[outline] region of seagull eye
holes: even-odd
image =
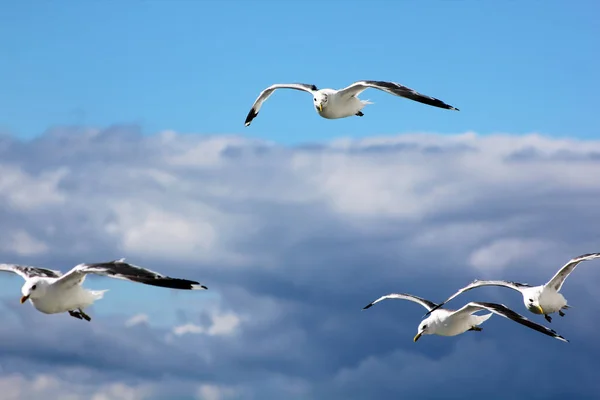
[[[316,103],[317,99],[316,98],[313,99]]]
[[[533,299],[529,299],[529,302],[533,303]]]
[[[37,286],[38,285],[33,285],[31,289],[31,290],[35,290]]]

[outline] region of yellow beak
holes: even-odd
[[[422,336],[422,332],[419,332],[413,339],[414,343],[415,342]]]
[[[28,294],[27,296],[22,296],[20,300],[21,305],[22,304],[26,302],[29,298]]]
[[[539,309],[540,313],[541,314],[542,314],[543,316],[544,312],[541,306],[538,305],[537,308]]]
[[[320,103],[318,107],[320,112],[322,112],[322,103]]]

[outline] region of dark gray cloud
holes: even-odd
[[[488,321],[482,333],[470,332],[456,338],[425,337],[417,343],[411,341],[424,310],[418,304],[390,300],[363,312],[361,307],[383,294],[396,291],[413,293],[438,302],[474,278],[500,278],[543,284],[573,255],[599,250],[600,233],[593,222],[600,218],[597,202],[600,190],[598,155],[600,143],[556,140],[540,136],[410,135],[294,147],[285,147],[233,136],[180,135],[170,131],[146,137],[135,127],[117,126],[102,130],[58,127],[27,143],[5,135],[0,140],[0,255],[2,260],[65,269],[80,262],[126,257],[132,262],[173,275],[198,279],[209,286],[209,294],[184,297],[186,304],[173,300],[173,326],[155,323],[143,315],[125,315],[108,308],[88,325],[67,316],[46,316],[17,303],[18,279],[2,296],[5,321],[0,328],[0,388],[11,399],[40,396],[42,389],[50,400],[71,393],[75,398],[146,399],[183,396],[205,399],[368,399],[390,397],[429,399],[481,396],[504,399],[518,392],[530,398],[594,397],[600,389],[593,373],[600,350],[595,340],[597,323],[587,317],[600,307],[599,270],[593,261],[580,265],[562,290],[573,307],[564,318],[555,317],[552,327],[572,341],[567,345],[496,316]],[[499,301],[537,321],[546,322],[526,312],[517,293],[489,288],[471,291],[448,305],[456,308],[471,300]]]

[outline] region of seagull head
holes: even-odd
[[[317,111],[322,112],[324,107],[327,105],[328,99],[328,95],[325,93],[318,91],[314,93],[314,95],[313,102]]]
[[[429,324],[430,326],[428,319],[422,321],[418,328],[418,331],[413,340],[415,343],[421,336],[425,334],[429,334]]]
[[[540,304],[540,293],[537,291],[523,291],[523,298],[525,306],[530,312],[537,314],[546,314]]]
[[[533,299],[527,299],[525,303],[526,307],[532,312],[536,314],[545,314],[545,313],[542,307],[540,306],[539,301],[537,301]]]
[[[35,299],[43,296],[44,292],[45,294],[46,283],[44,280],[38,279],[32,279],[24,284],[22,288],[22,296],[20,300],[21,304],[25,303],[29,299]]]

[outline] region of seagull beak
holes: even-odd
[[[417,342],[421,336],[422,336],[423,332],[419,332],[413,339],[414,342]]]
[[[322,109],[322,102],[321,104],[320,102],[318,107],[320,112],[322,112],[323,107]]]
[[[29,295],[25,296],[22,296],[20,300],[21,305],[22,304],[26,302],[29,298]]]
[[[537,309],[541,312],[539,313],[543,315],[544,313],[544,312],[541,306],[539,305],[538,304]]]

